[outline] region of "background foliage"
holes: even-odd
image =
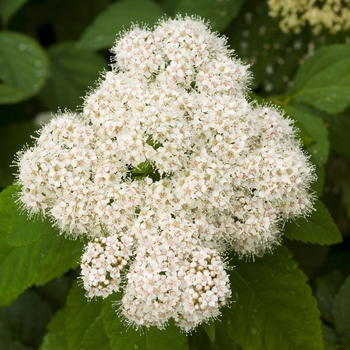
[[[339,32],[335,37],[325,32],[315,37],[307,27],[299,34],[285,34],[280,31],[277,20],[269,17],[266,2],[259,0],[124,0],[120,1],[100,0],[0,0],[0,188],[0,326],[0,349],[32,349],[51,350],[82,349],[100,350],[223,349],[315,350],[350,349],[350,248],[349,229],[350,207],[349,193],[350,185],[350,33]],[[318,178],[313,188],[319,197],[315,211],[307,220],[301,219],[286,224],[283,245],[270,254],[252,261],[239,260],[234,256],[230,257],[230,276],[233,295],[231,306],[224,309],[221,318],[200,327],[187,337],[171,324],[163,331],[153,328],[138,331],[128,328],[115,312],[117,296],[87,302],[81,285],[77,284],[78,264],[84,242],[67,240],[53,229],[48,221],[38,218],[28,220],[15,203],[14,168],[10,167],[16,152],[31,141],[30,137],[38,127],[38,114],[45,112],[55,113],[58,109],[80,110],[82,103],[81,96],[92,87],[103,69],[108,69],[109,53],[117,32],[129,28],[132,22],[155,23],[162,15],[172,16],[178,13],[199,15],[209,20],[214,28],[227,36],[229,44],[243,61],[252,63],[254,82],[251,98],[277,104],[294,120],[299,130],[299,137],[315,166]]]

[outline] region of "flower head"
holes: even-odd
[[[292,122],[274,107],[252,105],[246,95],[250,75],[248,67],[238,60],[227,47],[225,39],[212,33],[206,23],[194,18],[179,18],[161,21],[153,30],[136,27],[120,36],[112,50],[115,55],[112,71],[105,74],[97,89],[86,96],[82,115],[63,113],[43,127],[34,147],[19,154],[18,159],[19,171],[18,182],[21,186],[20,199],[29,212],[46,214],[61,231],[75,237],[85,235],[92,240],[87,246],[81,262],[82,278],[88,297],[107,296],[122,288],[121,314],[132,324],[163,327],[171,317],[183,330],[189,331],[200,323],[219,315],[221,307],[227,304],[231,293],[224,262],[225,253],[232,249],[241,257],[259,255],[273,248],[280,240],[280,228],[287,219],[306,214],[312,209],[312,196],[308,191],[314,176],[313,169],[295,138]]]

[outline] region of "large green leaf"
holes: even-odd
[[[164,15],[164,14],[161,8],[155,1],[149,0],[125,0],[113,4],[105,11],[98,15],[94,22],[88,27],[86,29],[78,43],[82,47],[97,50],[111,48],[116,38],[116,34],[129,28],[132,24],[137,22],[152,25]]]
[[[27,94],[23,91],[17,88],[4,84],[0,84],[0,104],[3,103],[7,103],[9,104],[19,102],[17,101],[25,100],[27,96]]]
[[[3,26],[7,26],[8,23],[11,18],[28,0],[1,0],[0,3],[0,16]]]
[[[46,220],[44,221],[37,218],[30,221],[25,214],[21,213],[19,205],[16,202],[16,186],[10,186],[0,193],[0,219],[1,223],[0,230],[0,237],[5,239],[5,242],[12,247],[21,246],[25,246],[35,242],[52,231],[52,227],[50,222]]]
[[[67,309],[65,308],[60,310],[59,310],[51,320],[48,326],[48,330],[45,336],[41,345],[40,350],[65,350],[69,349],[68,347],[67,330],[65,325],[67,313]]]
[[[328,159],[329,153],[330,143],[328,139],[328,131],[326,126],[321,117],[314,113],[311,109],[304,105],[291,104],[284,107],[290,117],[296,121],[296,126],[299,130],[298,134],[301,140],[304,144],[308,154],[310,155],[310,159],[316,166],[316,170],[317,180],[312,184],[312,188],[320,197],[323,193],[324,179],[325,176],[324,171],[324,165]]]
[[[97,54],[89,50],[77,48],[73,43],[60,43],[51,47],[48,51],[51,64],[51,74],[46,84],[40,93],[40,98],[45,105],[52,110],[56,110],[59,107],[75,110],[78,105],[82,105],[83,101],[82,96],[84,96],[90,86],[93,86],[100,73],[106,66],[105,61]]]
[[[285,247],[280,247],[271,254],[267,254],[262,258],[250,262],[246,262],[235,259],[233,263],[235,265],[231,273],[231,285],[233,293],[233,302],[230,307],[223,310],[222,321],[235,341],[242,346],[244,350],[273,349],[294,350],[298,349],[319,350],[323,349],[321,323],[319,319],[320,313],[317,307],[317,303],[307,282],[307,278],[301,270],[297,268],[297,263],[291,259],[291,255]]]
[[[0,80],[4,84],[0,90],[0,104],[19,102],[34,95],[38,92],[45,82],[49,72],[48,60],[45,52],[39,44],[33,39],[26,35],[20,33],[8,31],[2,31],[0,34]]]
[[[110,350],[109,339],[105,334],[102,322],[100,315],[102,299],[88,301],[84,295],[84,290],[76,284],[74,284],[69,294],[66,306],[55,314],[48,326],[48,331],[43,340],[40,350],[74,350],[78,349],[97,350]]]
[[[285,235],[288,239],[300,241],[306,243],[311,243],[323,245],[328,245],[340,243],[342,242],[342,236],[338,228],[334,222],[327,209],[321,201],[317,201],[314,206],[315,209],[309,217],[305,218],[300,218],[292,222],[287,222],[284,229]]]
[[[67,239],[64,235],[60,235],[55,232],[45,237],[38,242],[37,249],[40,249],[40,258],[41,258],[37,276],[35,280],[35,285],[40,286],[47,283],[53,279],[61,276],[71,269],[78,267],[84,244],[81,240],[73,240]]]
[[[350,119],[349,115],[344,115],[340,114],[334,115],[329,115],[324,113],[321,115],[328,127],[331,150],[337,153],[350,159]]]
[[[232,19],[236,17],[240,10],[245,0],[224,0],[220,1],[214,0],[179,0],[173,10],[173,14],[179,13],[185,15],[198,15],[205,19],[210,20],[210,24],[213,29],[217,30],[221,30],[225,29]]]
[[[340,337],[344,345],[350,346],[350,297],[349,299],[350,293],[350,275],[345,281],[345,282],[340,289],[339,292],[334,301],[334,311],[333,313],[336,330]]]
[[[293,86],[290,92],[290,96],[294,101],[306,103],[320,110],[330,113],[340,113],[346,109],[350,104],[350,44],[336,44],[329,46],[325,46],[316,51],[314,55],[309,58],[300,68],[294,80]]]
[[[105,327],[106,333],[110,338],[110,343],[113,350],[183,350],[188,349],[186,336],[176,327],[174,325],[170,325],[164,330],[160,330],[155,327],[146,328],[139,331],[127,326],[126,324],[116,312],[115,303],[115,297],[112,296],[104,300],[101,316]]]
[[[6,305],[13,300],[26,289],[34,284],[41,285],[65,273],[71,268],[76,266],[82,251],[83,244],[80,240],[73,241],[67,239],[52,228],[48,220],[29,220],[26,215],[20,212],[13,196],[15,186],[11,186],[0,193],[0,219],[2,223],[0,231],[0,267],[1,271],[0,288],[0,305]]]
[[[295,126],[300,127],[304,130],[312,137],[313,141],[306,146],[309,153],[311,157],[311,161],[315,164],[319,166],[323,166],[326,162],[328,158],[330,144],[329,144],[327,128],[323,121],[320,117],[304,106],[300,105],[291,104],[285,107],[287,114],[291,116],[297,122]]]
[[[72,288],[68,296],[67,303],[66,323],[68,344],[68,349],[79,349],[100,350],[104,346],[109,343],[109,339],[105,333],[103,324],[100,315],[102,304],[102,298],[97,298],[89,301],[85,296],[85,290],[80,286],[75,283]]]

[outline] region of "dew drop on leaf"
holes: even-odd
[[[140,346],[138,344],[134,344],[133,348],[135,349],[139,349]]]
[[[256,335],[257,333],[257,329],[254,327],[251,328],[251,333],[252,335]]]
[[[25,49],[28,47],[24,44],[22,43],[18,45],[18,49],[21,51],[27,50]]]

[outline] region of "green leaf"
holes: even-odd
[[[322,313],[323,319],[330,323],[332,322],[332,316],[334,301],[334,299],[341,285],[344,281],[344,278],[339,270],[334,270],[326,274],[317,278],[315,282],[315,295],[318,301],[319,307]]]
[[[205,331],[212,342],[215,342],[215,322],[213,321],[208,322],[210,323],[206,323],[202,324],[202,326]]]
[[[31,137],[34,133],[37,128],[32,122],[21,122],[19,123],[12,123],[8,124],[0,129],[0,137],[2,144],[7,146],[0,148],[0,187],[4,188],[13,183],[15,179],[14,174],[18,170],[12,166],[16,153],[22,149],[24,144],[31,145],[33,140]]]
[[[342,242],[342,236],[338,228],[334,222],[327,209],[321,201],[317,201],[314,206],[315,209],[312,213],[310,217],[306,218],[302,217],[292,222],[286,223],[284,230],[285,235],[288,239],[300,241],[306,243],[312,243],[322,245],[328,245],[340,243]]]
[[[56,230],[52,229],[51,225],[48,220],[43,221],[38,219],[34,221],[27,219],[26,215],[20,213],[14,199],[13,194],[15,190],[15,186],[11,186],[0,193],[0,217],[2,224],[0,230],[0,267],[1,271],[0,288],[0,305],[6,305],[29,287],[35,284],[40,285],[46,283],[52,279],[60,276],[66,272],[72,267],[76,267],[78,261],[82,251],[83,242],[69,240],[58,234]]]
[[[287,114],[296,121],[295,125],[299,130],[299,137],[304,144],[308,154],[310,154],[310,159],[316,166],[315,173],[316,171],[317,180],[312,183],[312,189],[316,192],[318,196],[321,196],[323,192],[324,180],[325,175],[324,166],[328,159],[329,153],[330,143],[328,139],[328,130],[325,124],[321,118],[306,106],[304,105],[291,104],[284,107]]]
[[[337,336],[334,330],[330,327],[324,324],[323,325],[323,335],[325,346],[325,350],[339,350],[340,348],[338,345]]]
[[[68,347],[67,334],[67,330],[65,325],[67,314],[67,309],[66,308],[59,310],[51,320],[48,326],[48,330],[46,334],[40,347],[40,350],[65,350],[69,349]]]
[[[37,249],[41,247],[36,244],[35,245],[31,245],[16,247],[7,246],[7,252],[1,260],[0,263],[1,274],[0,285],[0,305],[5,305],[12,299],[14,299],[34,283],[38,273],[38,268],[40,261],[40,254]],[[1,238],[0,242],[5,248],[5,242]]]
[[[80,261],[80,258],[82,254],[84,243],[80,240],[74,240],[68,239],[63,235],[59,235],[55,230],[52,233],[40,241],[37,248],[41,250],[40,255],[40,265],[38,268],[38,274],[35,281],[35,285],[40,286],[45,284],[53,279],[61,276],[71,269],[77,267]]]
[[[346,109],[350,104],[350,44],[337,44],[329,46],[325,46],[316,51],[300,68],[294,80],[293,86],[290,92],[290,96],[294,101],[306,103],[322,111],[329,113],[340,113]]]
[[[27,94],[23,91],[14,87],[8,85],[2,84],[0,84],[0,104],[3,103],[9,103],[7,104],[15,103],[22,100],[26,99]]]
[[[349,115],[336,115],[320,114],[328,126],[328,128],[331,150],[335,152],[340,155],[342,155],[349,159],[350,159],[350,120]]]
[[[46,220],[44,221],[39,219],[33,220],[29,220],[25,214],[21,214],[19,206],[15,201],[15,195],[18,190],[13,184],[0,193],[0,220],[2,224],[0,227],[0,237],[5,238],[5,242],[9,245],[13,247],[25,246],[38,241],[38,240],[52,231],[52,227],[50,222]]]
[[[59,107],[75,110],[78,105],[82,105],[83,101],[82,96],[84,96],[89,87],[93,86],[99,75],[106,65],[104,60],[97,54],[88,50],[77,48],[73,43],[60,43],[51,47],[48,51],[51,64],[51,74],[46,84],[40,93],[40,98],[45,105],[52,110],[56,110]]]
[[[323,349],[320,316],[316,301],[312,295],[312,291],[306,282],[308,277],[297,267],[297,263],[291,259],[291,255],[285,247],[280,247],[271,254],[250,262],[246,262],[235,259],[234,264],[235,266],[231,273],[231,284],[234,301],[230,307],[223,310],[222,321],[229,333],[244,350],[269,349],[295,350],[299,349],[318,350]]]
[[[151,0],[125,0],[113,4],[95,18],[94,22],[88,27],[86,29],[78,43],[81,47],[98,50],[111,48],[116,39],[116,34],[129,28],[136,22],[152,25],[164,15],[164,14],[160,6],[155,2]]]
[[[315,164],[319,166],[323,166],[326,162],[328,158],[330,144],[329,144],[327,127],[326,126],[321,118],[306,107],[299,105],[295,105],[291,104],[285,107],[287,114],[297,121],[297,128],[300,124],[306,132],[312,137],[313,141],[307,147],[308,152],[311,156],[311,161]]]
[[[45,82],[49,72],[48,61],[47,55],[40,45],[33,39],[26,35],[20,33],[8,31],[2,31],[0,34],[0,79],[8,88],[3,86],[0,90],[0,104],[19,102],[34,95],[38,92]]]
[[[1,0],[0,3],[0,16],[3,26],[5,26],[6,27],[8,23],[11,18],[28,0]]]
[[[34,348],[37,348],[46,330],[46,326],[52,315],[52,311],[47,302],[43,300],[33,291],[29,290],[24,293],[8,307],[4,308],[0,308],[0,323],[6,326],[6,327],[11,333],[15,343],[19,343],[30,346]],[[0,337],[0,345],[2,343]]]
[[[111,348],[121,350],[172,350],[184,350],[188,349],[186,336],[176,327],[174,325],[170,325],[164,330],[160,330],[155,327],[146,328],[139,331],[127,326],[116,312],[115,305],[115,295],[104,300],[101,315],[105,328],[106,333],[110,339]]]
[[[311,190],[316,192],[314,193],[319,197],[321,197],[323,193],[325,182],[325,170],[324,166],[316,166],[315,171],[315,172],[317,179],[311,185]]]
[[[0,340],[1,348],[7,350],[31,350],[33,349],[22,344],[17,340],[13,338],[13,335],[6,325],[1,322],[0,323]]]
[[[49,21],[52,25],[58,41],[77,41],[87,26],[92,22],[96,15],[106,8],[111,1],[109,0],[73,0],[59,0],[59,2],[52,2],[52,11],[54,11],[54,16],[51,17]],[[70,20],[73,18],[79,18],[79,20]],[[69,20],[69,25],[66,24]]]
[[[100,315],[102,304],[102,298],[97,298],[90,301],[85,297],[85,291],[80,285],[79,287],[75,282],[68,296],[67,303],[66,326],[67,330],[68,346],[69,349],[79,349],[100,350],[104,345],[109,344],[109,339],[105,334],[103,324]]]
[[[221,1],[213,0],[179,0],[177,4],[173,11],[173,15],[179,13],[183,15],[198,15],[205,19],[210,20],[211,27],[215,30],[221,30],[225,29],[232,19],[236,17],[240,10],[245,0],[225,0]]]
[[[349,299],[350,291],[350,275],[345,281],[345,282],[340,289],[338,294],[335,299],[334,304],[334,312],[333,312],[335,328],[341,340],[344,345],[349,346],[350,344],[350,297]]]

